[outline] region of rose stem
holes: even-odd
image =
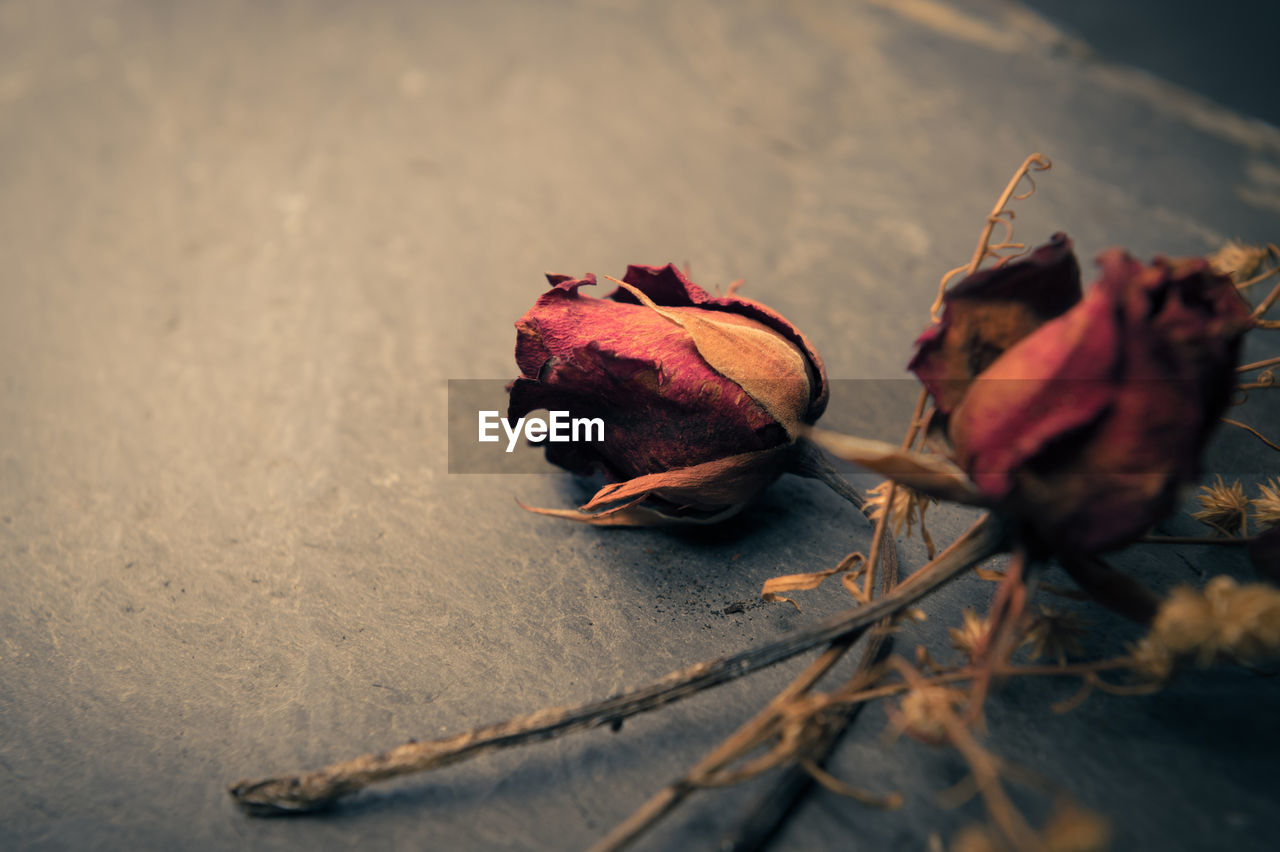
[[[764,841],[775,833],[794,805],[812,787],[813,775],[797,765],[787,767],[770,789],[747,811],[748,815],[721,843],[721,849],[752,850],[761,848]],[[888,544],[890,557],[882,587],[886,592],[898,582],[897,554],[888,530],[897,482],[891,480],[883,511],[876,524],[863,594],[870,599],[882,541]],[[805,750],[805,758],[821,766],[846,729],[856,718],[863,704],[852,705],[826,722],[818,734]],[[891,637],[876,634],[865,649],[855,674],[845,689],[866,678],[866,674],[891,644]],[[918,397],[901,448],[905,451],[910,449],[917,437],[928,397],[927,391],[922,390]],[[751,724],[773,710],[768,706]]]
[[[1112,611],[1141,624],[1150,625],[1162,600],[1147,586],[1130,575],[1114,569],[1099,557],[1064,553],[1059,555],[1059,561],[1062,567],[1075,582],[1096,601]],[[1182,539],[1182,543],[1198,543]]]
[[[796,766],[791,766],[775,785],[773,789],[758,801],[749,818],[722,844],[722,848],[745,849],[760,848],[755,838],[771,836],[792,806],[805,793],[813,778]],[[1042,171],[1051,167],[1050,161],[1038,152],[1029,156],[1018,168],[988,216],[969,264],[943,276],[936,299],[930,309],[931,318],[937,321],[946,286],[953,274],[963,269],[966,275],[973,275],[989,253],[991,234],[1020,182],[1032,167]],[[890,479],[882,513],[876,526],[863,594],[870,597],[878,562],[877,551],[891,517],[897,481]],[[837,721],[824,731],[820,741],[814,743],[809,752],[811,760],[821,761],[838,739],[847,723],[852,722],[856,714],[850,711],[844,721]],[[927,390],[921,389],[901,449],[906,452],[913,446],[922,424],[922,418],[928,398]],[[864,667],[880,653],[881,648],[875,643],[866,650],[851,684],[860,677]],[[1012,227],[1005,221],[1009,233],[1006,240],[1011,239]]]
[[[1255,308],[1252,314],[1253,319],[1261,319],[1264,314],[1280,299],[1280,282],[1272,290]]]
[[[1249,279],[1235,285],[1238,290],[1244,290],[1271,277],[1280,272],[1280,265],[1273,266]],[[1273,261],[1277,256],[1276,246],[1270,244],[1267,248],[1266,253]]]
[[[701,690],[739,677],[838,639],[854,639],[879,619],[895,614],[1001,548],[1006,534],[997,520],[986,515],[950,547],[883,598],[848,612],[838,614],[777,640],[731,656],[703,662],[672,673],[658,681],[605,699],[575,706],[547,708],[502,722],[479,726],[445,738],[402,745],[380,753],[362,756],[305,773],[237,782],[228,790],[237,803],[252,815],[299,813],[320,809],[377,781],[441,767],[496,749],[554,738],[571,732],[610,723],[665,705]]]
[[[1199,545],[1247,545],[1253,542],[1257,536],[1231,537],[1207,537],[1148,535],[1138,540],[1142,543],[1162,544]]]
[[[767,737],[777,720],[780,711],[792,700],[804,694],[815,684],[841,659],[852,643],[852,638],[843,638],[834,642],[796,678],[772,699],[753,718],[724,740],[680,778],[655,794],[591,848],[591,852],[615,852],[626,847],[673,809],[700,786],[699,780],[720,770],[752,749]],[[896,550],[890,538],[886,552],[888,567],[885,576],[886,585],[896,582],[897,565]],[[878,632],[872,636],[868,651],[872,659],[878,654],[882,641]],[[877,523],[877,531],[880,536],[888,537],[887,528]],[[868,657],[864,655],[859,671],[869,666]],[[841,718],[851,718],[855,713],[841,712]]]
[[[1277,356],[1237,367],[1237,372],[1247,372],[1275,365],[1280,365],[1280,356]]]
[[[795,806],[814,784],[814,776],[800,764],[794,763],[785,768],[768,790],[751,804],[744,817],[720,842],[718,849],[735,852],[754,852],[765,847]],[[798,757],[823,769],[830,753],[865,706],[865,701],[842,706],[834,706],[824,713],[817,731]],[[893,636],[886,630],[876,630],[871,635],[853,676],[841,689],[841,693],[856,692],[869,686],[875,676],[877,664],[892,650]],[[892,554],[881,580],[882,595],[897,583],[896,547],[887,551]]]

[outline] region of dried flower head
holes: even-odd
[[[931,560],[935,554],[934,544],[925,524],[925,513],[930,505],[937,503],[936,498],[913,489],[903,484],[898,484],[893,490],[893,498],[890,518],[895,535],[901,536],[905,531],[908,538],[917,522],[920,526],[921,537],[926,546]],[[869,496],[867,503],[871,510],[869,517],[871,521],[876,522],[885,514],[889,491],[894,486],[890,480],[886,480],[867,492]]]
[[[985,496],[1005,511],[1024,520],[1042,544],[1051,549],[1089,553],[1117,548],[1142,534],[1174,506],[1181,485],[1196,478],[1202,448],[1229,400],[1242,335],[1252,324],[1247,306],[1227,279],[1210,273],[1206,261],[1158,259],[1146,266],[1117,248],[1100,255],[1101,276],[1081,301],[1057,318],[1048,321],[1011,346],[972,381],[950,415],[949,430],[958,461]]]
[[[1280,478],[1274,478],[1269,482],[1258,485],[1259,495],[1252,500],[1253,515],[1255,522],[1260,529],[1266,529],[1280,524]]]
[[[1051,852],[1101,852],[1110,848],[1111,830],[1108,821],[1099,814],[1071,804],[1059,804],[1041,832],[1041,841],[1045,849]]]
[[[1206,257],[1215,273],[1231,277],[1234,282],[1238,284],[1254,276],[1268,254],[1266,248],[1243,243],[1238,240],[1233,239]]]
[[[1179,661],[1190,661],[1203,667],[1223,660],[1251,665],[1280,659],[1280,590],[1261,583],[1240,585],[1231,577],[1219,576],[1212,579],[1202,591],[1183,586],[1175,589],[1161,606],[1152,624],[1151,631],[1134,650],[1135,667],[1149,675],[1167,677]]]
[[[986,638],[990,631],[990,623],[986,617],[978,616],[975,611],[970,608],[965,608],[962,613],[963,621],[960,627],[948,628],[952,646],[963,653],[972,660]]]
[[[1071,804],[1059,804],[1045,825],[1028,840],[1036,840],[1036,848],[1049,852],[1102,852],[1110,848],[1111,832],[1109,823],[1100,815]],[[994,825],[973,824],[965,827],[954,838],[950,847],[951,852],[1003,852],[1011,847],[1001,830]]]
[[[933,685],[920,685],[914,687],[905,695],[896,708],[890,708],[890,720],[895,729],[927,744],[939,745],[947,741],[947,733],[944,721],[948,714],[954,714],[966,699],[965,693],[957,689]]]
[[[1227,485],[1219,474],[1214,484],[1202,486],[1200,492],[1197,496],[1201,509],[1192,513],[1192,517],[1209,526],[1222,535],[1231,536],[1247,534],[1247,518],[1250,502],[1239,479]]]
[[[578,292],[596,283],[595,277],[547,276],[551,287],[517,323],[516,359],[522,375],[511,384],[508,417],[511,421],[539,408],[568,410],[579,417],[600,418],[607,426],[602,442],[546,443],[547,460],[578,474],[602,473],[609,482],[580,512],[547,510],[541,512],[593,523],[711,522],[733,514],[780,475],[789,460],[799,429],[820,417],[828,400],[828,385],[821,360],[804,336],[782,316],[760,303],[734,295],[714,297],[691,282],[674,265],[660,267],[630,266],[615,292],[601,299]]]
[[[1075,612],[1057,610],[1041,605],[1039,614],[1033,617],[1025,641],[1031,645],[1030,653],[1033,659],[1048,658],[1064,665],[1070,656],[1081,656],[1084,650],[1080,640],[1086,631],[1087,621]]]

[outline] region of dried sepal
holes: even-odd
[[[986,501],[961,468],[941,456],[904,450],[886,442],[853,436],[816,428],[804,430],[806,436],[835,456],[891,478],[916,490],[936,498],[969,505],[984,506]]]
[[[1230,537],[1247,534],[1247,521],[1250,503],[1239,480],[1232,481],[1228,486],[1219,474],[1213,484],[1201,486],[1197,499],[1201,507],[1198,511],[1191,513],[1192,517],[1210,527],[1218,533]]]

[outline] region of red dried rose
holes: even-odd
[[[931,394],[938,412],[948,414],[963,397],[971,381],[1008,348],[1047,321],[1064,313],[1081,299],[1080,271],[1069,238],[1060,231],[1023,259],[973,273],[945,292],[942,321],[927,328],[916,341],[917,352],[908,366]]]
[[[1084,554],[1109,549],[1133,540],[1172,509],[1179,486],[1197,479],[1199,457],[1209,433],[1229,401],[1242,334],[1251,326],[1250,313],[1228,278],[1213,274],[1205,260],[1157,260],[1146,267],[1118,248],[1100,255],[1101,277],[1077,305],[1025,335],[983,370],[954,404],[948,427],[956,458],[983,494],[994,504],[1023,519],[1037,538],[1054,549]]]
[[[579,287],[596,284],[595,277],[547,276],[552,286],[517,323],[516,359],[522,374],[510,387],[509,421],[538,409],[567,410],[575,417],[601,418],[606,425],[603,443],[547,443],[546,454],[551,462],[579,474],[603,473],[610,483],[577,513],[551,512],[599,523],[644,523],[662,519],[712,521],[733,513],[781,474],[800,425],[813,423],[825,409],[829,391],[822,362],[805,337],[783,317],[760,303],[735,296],[712,297],[671,265],[661,267],[631,266],[616,291],[602,299],[580,294]]]

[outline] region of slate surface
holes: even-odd
[[[755,604],[761,582],[776,574],[826,566],[870,539],[858,516],[818,485],[786,479],[732,524],[704,533],[606,532],[525,515],[512,500],[566,507],[588,492],[564,476],[449,475],[445,442],[447,380],[512,377],[513,322],[542,290],[541,272],[620,274],[628,263],[680,262],[708,288],[737,279],[807,331],[843,390],[828,425],[881,416],[943,270],[967,260],[986,211],[1018,162],[1037,149],[1056,162],[1016,221],[1028,241],[1068,229],[1084,259],[1115,243],[1142,255],[1203,253],[1232,235],[1260,243],[1280,236],[1280,132],[1147,75],[1101,61],[1022,7],[992,2],[763,3],[86,3],[15,0],[0,5],[0,847],[29,849],[583,848],[752,713],[787,680],[794,663],[630,722],[383,786],[320,818],[264,822],[238,814],[224,790],[233,779],[316,765],[549,705],[589,699],[773,637],[849,605],[837,588],[806,594],[804,612]],[[1226,669],[1187,679],[1154,698],[1095,698],[1065,717],[1048,710],[1074,683],[1015,682],[988,704],[991,742],[1116,821],[1117,849],[1270,849],[1280,689],[1274,680]],[[944,810],[933,795],[965,774],[954,754],[883,740],[884,712],[867,712],[832,764],[851,783],[908,795],[904,809],[886,814],[817,793],[774,848],[919,848],[982,816],[979,804]],[[761,787],[701,794],[645,841],[644,848],[710,848]],[[1145,547],[1115,561],[1163,588],[1221,570],[1249,576],[1237,552]],[[963,605],[985,606],[990,586],[964,579],[927,602],[930,619],[899,640],[941,648]],[[1277,463],[1247,434],[1223,434],[1209,469],[1253,478]],[[1112,653],[1135,634],[1089,606],[1091,653]],[[1280,423],[1275,399],[1254,398],[1244,412],[1259,426]],[[935,511],[934,536],[953,537],[971,516]],[[924,555],[914,538],[901,543],[908,565]],[[1049,797],[1024,798],[1038,817]],[[1183,516],[1168,531],[1195,532]]]

